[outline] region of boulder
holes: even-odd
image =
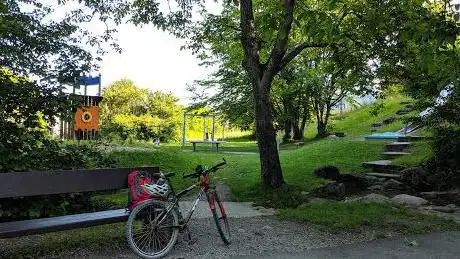
[[[346,194],[346,189],[345,184],[341,183],[330,183],[325,185],[324,185],[313,191],[312,196],[329,199],[339,200],[343,200]]]
[[[332,135],[327,136],[327,139],[339,139],[339,137],[334,134],[330,134]]]
[[[405,194],[395,195],[391,200],[393,200],[391,201],[397,204],[405,205],[413,207],[419,207],[428,204],[428,201],[422,198]]]
[[[380,203],[389,202],[391,201],[390,198],[387,197],[383,195],[374,193],[372,193],[365,196],[360,199],[361,201],[374,202]]]

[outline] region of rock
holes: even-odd
[[[323,198],[313,198],[309,200],[309,203],[317,204],[322,203],[328,202],[328,200]]]
[[[428,201],[422,198],[405,194],[395,195],[391,200],[395,203],[398,204],[405,205],[413,207],[419,207],[423,205],[428,204]]]
[[[325,166],[318,168],[316,168],[313,172],[314,175],[325,179],[332,180],[336,181],[340,179],[341,177],[339,170],[337,167],[328,165],[329,166]]]
[[[327,136],[327,139],[339,139],[339,137],[334,134],[332,135]]]
[[[382,121],[384,125],[390,124],[396,121],[397,118],[394,116],[390,116],[392,117],[389,117],[385,119]]]
[[[408,185],[413,188],[419,190],[427,189],[430,187],[427,183],[427,178],[429,174],[426,170],[420,167],[415,167],[413,168],[408,168],[402,171],[401,172],[401,180]]]
[[[444,207],[447,207],[453,209],[455,211],[459,210],[459,207],[454,204],[449,204]]]
[[[337,183],[335,184],[331,184],[327,185],[327,189],[329,196],[334,196],[337,198],[341,199],[345,197],[346,192],[346,188],[344,184],[342,183]]]
[[[405,188],[404,184],[401,182],[397,180],[393,179],[390,179],[386,181],[382,184],[383,189],[386,190],[404,190]]]
[[[334,134],[338,137],[344,137],[347,135],[343,132],[337,132]]]
[[[367,188],[370,190],[373,191],[381,191],[383,189],[382,185],[373,185]]]
[[[301,191],[300,194],[300,195],[302,199],[303,200],[305,201],[309,199],[311,196],[310,192],[305,191]]]
[[[427,206],[421,207],[421,209],[426,210],[432,210],[441,212],[446,213],[452,213],[456,211],[456,208],[452,207],[451,208],[448,204],[447,206]]]
[[[390,198],[387,197],[383,195],[374,193],[372,193],[365,196],[360,199],[362,201],[375,202],[379,203],[390,202]]]

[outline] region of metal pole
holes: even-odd
[[[77,82],[80,83],[78,82],[76,77],[74,77],[73,91],[72,92],[74,96],[75,94]]]
[[[204,133],[203,140],[207,140],[206,135],[207,131],[206,130],[206,115],[203,116],[204,122],[203,127],[204,125]]]
[[[101,96],[101,75],[99,72],[99,83],[98,92],[98,96]]]
[[[84,95],[86,98],[87,92],[87,84],[86,75],[84,74],[85,81],[84,88]]]
[[[223,122],[222,125],[222,140],[225,140],[224,129],[225,131],[225,122]]]
[[[182,131],[182,147],[186,146],[185,145],[186,129],[186,112],[184,112],[183,116]]]
[[[213,115],[212,118],[212,134],[211,136],[213,142],[215,139],[214,140],[215,136],[215,115]]]

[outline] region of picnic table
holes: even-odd
[[[219,152],[219,144],[223,144],[227,141],[217,141],[199,140],[190,140],[186,142],[192,143],[193,148],[193,152],[197,151],[196,150],[196,144],[211,144],[211,146],[216,145],[216,152]]]

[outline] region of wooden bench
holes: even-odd
[[[193,148],[193,152],[197,151],[196,150],[196,144],[207,144],[216,145],[216,152],[219,152],[219,144],[223,144],[226,142],[224,141],[216,141],[198,140],[191,140],[186,142],[192,143]]]
[[[127,188],[127,176],[134,168],[116,168],[114,169],[92,169],[25,172],[6,173],[0,174],[0,199],[33,196],[101,191],[116,190]],[[11,238],[25,235],[38,234],[73,229],[126,221],[130,213],[125,209],[111,210],[46,218],[0,223],[0,238]],[[158,167],[143,167],[138,169],[156,173],[160,171]]]

